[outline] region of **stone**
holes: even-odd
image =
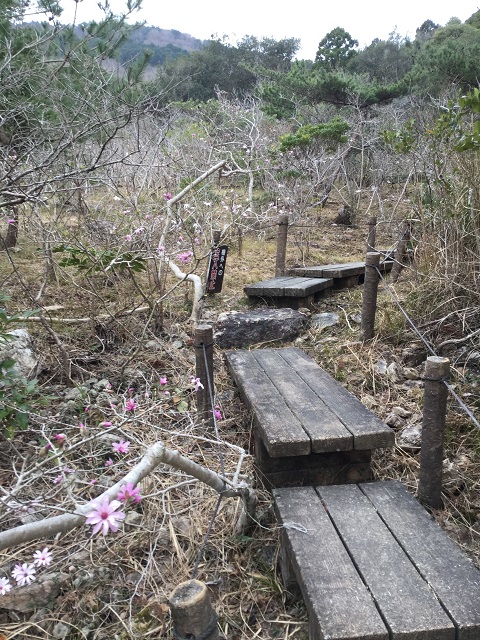
[[[1,607],[5,609],[23,612],[27,612],[32,611],[37,608],[45,607],[53,603],[54,599],[66,588],[69,581],[69,576],[65,573],[51,573],[49,574],[43,574],[41,579],[28,585],[23,586],[21,589],[13,589],[1,597]]]
[[[395,413],[391,413],[386,417],[385,421],[388,426],[398,429],[404,426],[404,421],[400,416],[393,414]]]
[[[285,308],[281,309],[259,309],[248,312],[231,311],[220,314],[215,327],[214,340],[220,348],[243,347],[253,344],[275,341],[293,341],[306,327],[308,319],[306,315],[293,309]]]
[[[411,417],[412,413],[412,412],[400,406],[394,406],[392,409],[392,413],[397,416],[404,419]]]
[[[420,449],[421,443],[421,425],[408,425],[397,437],[397,445],[401,448],[405,450],[412,450],[416,451]]]
[[[388,366],[386,361],[384,360],[379,360],[375,363],[374,367],[375,373],[382,376],[387,374],[387,368]]]
[[[401,368],[393,361],[390,365],[388,365],[386,373],[389,380],[393,383],[398,383],[402,381],[403,377]]]
[[[407,367],[403,368],[402,372],[404,377],[408,380],[417,380],[421,378],[420,374],[416,369]]]
[[[53,638],[60,640],[67,637],[71,633],[72,627],[63,623],[64,622],[58,621],[53,628],[52,633]]]
[[[15,361],[14,370],[20,375],[28,378],[35,377],[38,368],[39,362],[37,355],[36,355],[32,337],[26,329],[16,329],[6,333],[12,338],[6,339],[0,337],[0,360],[11,358]]]
[[[339,322],[339,318],[338,314],[325,312],[326,313],[322,313],[311,315],[311,323],[314,328],[319,329],[323,329],[330,326],[336,326]]]

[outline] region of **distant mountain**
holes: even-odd
[[[116,59],[123,65],[127,64],[147,50],[150,55],[149,65],[155,66],[176,58],[182,55],[186,55],[191,52],[200,50],[203,45],[202,41],[189,35],[176,30],[167,30],[152,26],[143,26],[133,31],[128,39],[120,48],[117,54]]]

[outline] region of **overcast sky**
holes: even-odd
[[[157,0],[143,0],[143,10],[135,14],[136,19],[164,29],[175,29],[201,39],[209,39],[213,35],[229,35],[233,44],[245,35],[273,37],[278,40],[287,37],[301,38],[301,48],[298,58],[314,59],[319,41],[336,26],[344,27],[363,47],[377,37],[385,40],[395,28],[400,35],[414,37],[416,30],[425,20],[429,19],[443,26],[454,15],[463,21],[480,8],[480,0],[457,0],[453,2],[445,0],[402,0],[398,2],[390,0],[283,0],[239,0],[235,2],[224,0],[171,0],[164,2]],[[73,15],[72,7],[78,6],[77,22],[99,18],[100,14],[97,8],[97,0],[61,0],[65,9],[62,21],[71,23]],[[118,13],[125,4],[120,0],[110,0],[111,8]]]

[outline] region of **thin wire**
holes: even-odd
[[[393,290],[389,285],[378,268],[372,264],[367,266],[374,266],[385,287],[397,305],[400,310],[415,333],[421,340],[433,356],[437,356],[437,355],[431,346],[415,325],[403,308],[398,298]],[[445,380],[441,380],[459,405],[472,421],[476,427],[480,429],[480,423],[469,408],[461,399],[450,384]]]

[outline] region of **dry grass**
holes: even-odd
[[[172,632],[167,600],[172,588],[196,574],[209,585],[223,634],[231,640],[271,639],[304,640],[308,637],[306,612],[299,596],[285,592],[277,569],[278,535],[269,493],[259,490],[258,523],[247,537],[234,533],[240,505],[238,499],[223,499],[207,541],[205,537],[218,499],[212,490],[163,466],[141,484],[142,502],[131,510],[124,531],[106,538],[90,538],[88,530],[76,530],[47,543],[54,553],[53,571],[65,573],[65,587],[50,607],[33,614],[0,612],[0,630],[10,639],[50,639],[59,620],[71,627],[69,639],[171,638]],[[195,397],[188,378],[195,372],[191,331],[187,322],[190,307],[185,285],[173,291],[165,306],[165,323],[161,333],[151,324],[145,330],[146,315],[139,315],[111,324],[117,341],[93,363],[76,362],[71,375],[77,385],[91,377],[108,379],[119,400],[133,393],[140,407],[130,419],[87,396],[69,416],[60,413],[61,391],[70,384],[61,371],[58,347],[39,325],[31,326],[45,367],[41,375],[42,395],[49,396],[48,405],[33,415],[30,430],[16,434],[17,469],[22,456],[38,453],[40,431],[46,439],[62,431],[69,442],[64,462],[79,472],[75,495],[90,499],[138,460],[144,447],[158,440],[211,469],[234,474],[238,460],[237,447],[250,449],[251,427],[249,416],[236,395],[219,350],[215,352],[216,399],[225,417],[219,424],[221,444],[195,420]],[[403,362],[405,348],[417,339],[406,330],[385,290],[379,302],[379,337],[368,346],[359,342],[359,330],[352,318],[361,311],[360,289],[341,291],[319,302],[316,311],[336,311],[340,317],[339,325],[323,331],[310,330],[296,342],[384,420],[395,406],[402,406],[414,415],[421,412],[421,393],[415,388],[408,390],[376,374],[377,361]],[[452,404],[449,413],[445,456],[458,471],[453,482],[445,488],[446,510],[436,514],[438,520],[478,563],[480,556],[480,434]],[[364,256],[366,226],[348,229],[330,224],[335,212],[335,207],[291,230],[287,265],[360,260]],[[229,255],[223,293],[207,299],[204,314],[210,320],[222,311],[249,307],[242,286],[274,275],[275,239],[256,234],[245,237],[241,257],[233,246]],[[42,302],[46,305],[64,304],[64,315],[72,317],[125,308],[142,303],[126,278],[112,284],[96,277],[93,296],[91,282],[66,280],[47,286]],[[28,306],[25,301],[41,287],[42,269],[31,243],[14,255],[15,269],[1,256],[0,281],[12,296],[11,310]],[[374,465],[377,478],[399,478],[414,492],[418,473],[418,454],[397,449],[376,455]],[[93,324],[55,326],[68,354],[83,353],[97,346]],[[56,511],[66,496],[51,485],[54,467],[45,474],[30,483],[24,499],[43,495],[50,510]],[[130,453],[107,469],[104,464],[111,454],[111,444],[98,425],[107,418],[118,427],[112,434],[132,442]],[[16,562],[25,561],[39,545],[32,544],[0,553],[1,576]],[[479,380],[468,379],[470,370],[457,368],[454,375],[457,389],[467,394]],[[83,448],[77,423],[88,421],[89,433],[100,435],[95,443]],[[0,459],[1,485],[11,486],[11,457]],[[379,247],[391,246],[396,238],[387,224],[380,228]],[[415,277],[405,271],[396,291],[406,296]],[[252,458],[247,456],[241,472],[248,478],[254,478]],[[159,375],[167,375],[169,397],[159,383]],[[145,291],[152,291],[147,279],[140,281]],[[157,347],[144,348],[147,340],[156,340]],[[92,407],[86,416],[82,409],[85,405]],[[5,514],[0,526],[8,525]]]

